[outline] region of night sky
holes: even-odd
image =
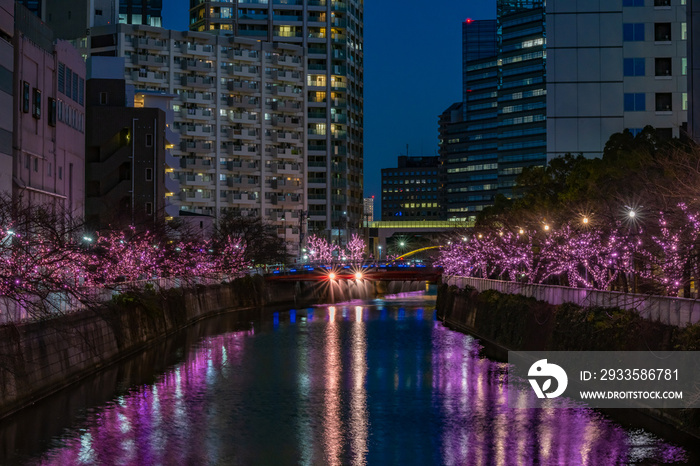
[[[379,212],[380,186],[380,169],[395,166],[397,156],[406,153],[406,143],[411,156],[437,155],[437,116],[451,104],[461,99],[461,23],[466,19],[495,19],[495,0],[434,0],[430,1],[406,0],[399,2],[384,0],[370,0],[364,3],[364,185],[365,196],[376,195],[375,208]],[[189,0],[164,0],[164,27],[179,30],[187,30],[187,23]]]

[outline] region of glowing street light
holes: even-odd
[[[336,274],[334,272],[330,272],[328,276],[330,280],[335,280],[336,276]]]
[[[585,226],[586,225],[590,222],[589,221],[588,217],[583,216],[582,222]]]
[[[634,219],[636,216],[636,212],[632,209],[630,209],[628,213],[628,216],[631,218],[629,219]]]
[[[356,280],[359,280],[363,278],[363,274],[359,271],[355,273],[354,276]]]
[[[465,242],[467,241],[467,238],[466,237],[462,237],[462,241]]]
[[[545,231],[549,231],[550,230],[550,226],[548,225],[544,225],[544,229]]]
[[[519,234],[521,235],[524,234],[524,231],[521,227],[519,230]]]

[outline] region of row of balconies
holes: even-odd
[[[210,142],[196,141],[190,141],[184,140],[180,142],[180,150],[184,152],[201,153],[210,153],[215,151],[214,144]]]
[[[287,55],[273,55],[272,60],[273,64],[283,66],[295,68],[299,68],[302,66],[302,62],[301,57],[297,56]]]

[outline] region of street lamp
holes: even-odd
[[[380,245],[378,246],[379,256],[379,261],[381,261],[382,246]]]
[[[546,224],[545,226],[544,224],[544,229],[545,231],[549,231],[550,230],[550,226]]]

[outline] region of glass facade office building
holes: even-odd
[[[463,102],[451,105],[439,118],[440,154],[442,160],[443,204],[445,218],[455,221],[472,221],[480,210],[492,204],[497,193],[510,197],[515,180],[524,167],[546,165],[546,117],[544,11],[542,1],[498,1],[497,20],[466,20],[463,25]]]

